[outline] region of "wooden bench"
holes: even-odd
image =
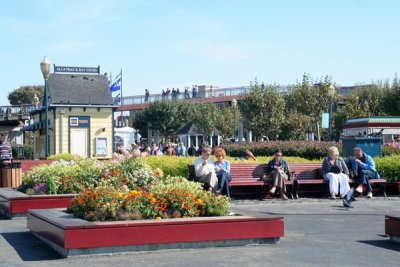
[[[300,190],[301,193],[320,192],[327,195],[329,191],[328,183],[322,178],[321,169],[321,163],[289,163],[289,168],[292,174],[292,179],[284,182],[287,188],[288,197],[297,198]],[[232,180],[229,184],[233,195],[258,194],[265,195],[271,186],[271,183],[260,180],[262,174],[266,173],[267,164],[231,164],[231,172]],[[386,196],[386,179],[371,179],[370,181],[371,185],[379,185],[382,192]],[[189,175],[191,180],[195,180],[195,176],[194,165],[188,165],[189,169]],[[356,185],[357,183],[354,179],[350,179],[350,185]],[[321,191],[321,184],[325,188]]]

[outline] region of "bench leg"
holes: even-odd
[[[294,199],[298,199],[298,192],[299,184],[297,180],[293,180],[291,194],[291,198]]]
[[[384,197],[387,197],[386,190],[387,183],[381,183],[380,186],[380,188],[383,193]]]

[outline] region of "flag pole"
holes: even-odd
[[[120,101],[120,107],[122,106],[123,102],[122,103],[123,99],[123,92],[122,77],[122,69],[121,67],[120,76],[121,83],[120,96],[121,100]],[[123,112],[121,109],[121,126],[124,124],[122,124],[123,122]]]

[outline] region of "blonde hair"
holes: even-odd
[[[217,157],[221,155],[225,158],[226,157],[226,153],[224,149],[222,148],[217,148],[214,153],[215,156]]]
[[[330,154],[334,153],[338,155],[339,155],[339,151],[338,151],[337,147],[333,146],[331,147],[329,147],[328,152]]]
[[[204,153],[211,154],[212,152],[211,148],[207,147],[205,147],[202,149],[202,153]]]

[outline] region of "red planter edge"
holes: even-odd
[[[72,200],[76,196],[75,194],[53,195],[28,195],[11,188],[0,188],[0,214],[1,214],[9,218],[24,216],[27,214],[29,209],[38,209],[61,208],[65,208],[69,206]]]
[[[30,231],[65,257],[73,255],[138,251],[177,248],[195,248],[207,246],[232,246],[253,244],[276,243],[284,234],[284,217],[277,217],[259,218],[247,216],[235,216],[153,220],[124,221],[108,222],[89,222],[72,216],[59,209],[49,209],[45,210],[30,210],[28,215],[27,226]]]
[[[385,234],[389,236],[391,240],[398,242],[400,242],[400,217],[398,217],[386,215],[385,218]]]

